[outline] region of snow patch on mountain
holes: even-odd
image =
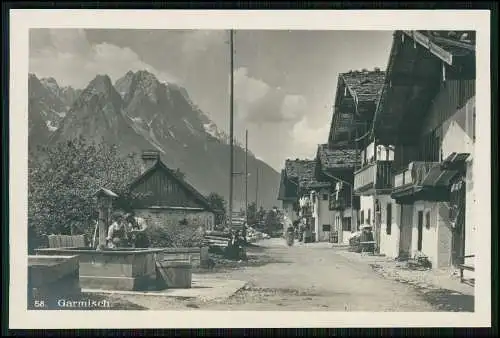
[[[47,120],[46,123],[46,125],[49,130],[49,131],[53,132],[57,130],[58,128],[58,126],[53,122],[49,120]]]
[[[216,139],[222,142],[226,142],[227,137],[226,136],[224,132],[220,131],[215,123],[211,122],[203,124],[204,131],[211,136]]]
[[[197,132],[190,122],[187,119],[183,118],[183,120],[185,124],[188,129],[192,134],[196,134]]]
[[[144,123],[142,119],[143,118],[137,117],[131,117],[129,116],[130,119],[135,123],[143,124]]]

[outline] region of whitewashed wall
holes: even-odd
[[[474,167],[480,164],[474,162],[475,143],[473,138],[475,131],[474,132],[475,96],[468,101],[464,107],[459,110],[449,119],[442,125],[443,138],[442,147],[443,159],[453,152],[466,152],[471,154],[467,160],[466,189],[465,242],[465,255],[475,254],[477,246],[476,241],[477,217],[475,216],[476,192],[474,185],[474,171]],[[472,275],[473,273],[465,271],[465,275]]]
[[[381,224],[380,247],[380,253],[393,258],[397,257],[399,254],[399,249],[400,229],[399,225],[400,215],[400,205],[396,204],[394,200],[388,195],[381,195],[377,197],[379,201],[381,210]],[[387,220],[388,222],[387,205],[391,203],[392,212],[392,216],[390,220],[391,228],[390,234],[387,233]]]

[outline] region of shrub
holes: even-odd
[[[188,226],[181,224],[176,225],[158,226],[150,226],[146,231],[150,243],[150,247],[197,247],[201,246],[204,235],[203,231],[198,227],[192,226]]]

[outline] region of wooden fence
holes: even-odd
[[[68,235],[48,235],[48,242],[49,248],[80,248],[86,246],[85,239],[85,235],[76,235],[72,236]]]

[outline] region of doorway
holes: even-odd
[[[462,178],[460,181],[452,185],[450,204],[451,204],[450,219],[452,226],[452,264],[454,265],[463,264],[463,257],[465,253],[465,222],[466,186],[465,182]]]
[[[412,228],[413,220],[412,222],[413,210],[413,204],[401,204],[400,229],[399,255],[400,258],[409,258],[410,256],[412,237]]]
[[[423,211],[418,211],[418,224],[417,222],[418,230],[417,245],[417,249],[418,251],[422,251],[423,232]]]

